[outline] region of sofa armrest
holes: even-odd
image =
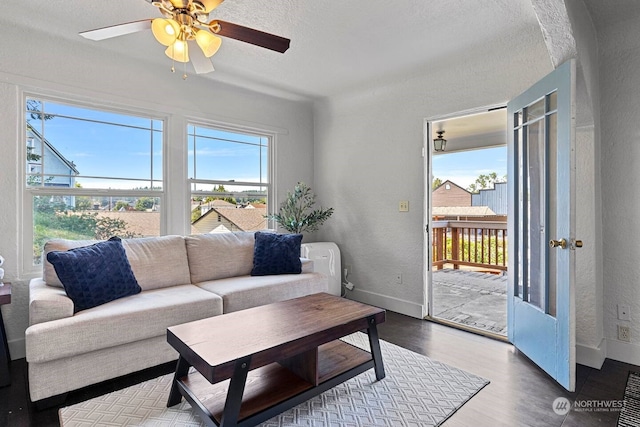
[[[305,258],[301,257],[300,260],[301,260],[302,268],[302,273],[312,273],[315,271],[314,268],[314,261],[308,258]]]
[[[72,317],[74,313],[74,306],[73,302],[66,294],[64,289],[47,285],[41,278],[37,278],[30,281],[29,290],[29,325],[51,321],[63,318]]]

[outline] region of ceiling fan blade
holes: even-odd
[[[204,74],[215,71],[212,63],[210,59],[206,57],[198,45],[192,41],[188,41],[189,50],[189,54],[190,60],[194,67],[196,74]]]
[[[217,33],[218,35],[231,38],[278,52],[283,53],[290,47],[290,40],[282,37],[260,31],[232,23],[218,20],[213,22],[213,23],[217,22],[220,27]]]
[[[97,41],[120,36],[150,29],[152,19],[146,19],[107,27],[81,32],[78,34],[85,38]]]

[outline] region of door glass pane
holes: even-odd
[[[548,95],[548,107],[547,111],[555,111],[557,108],[557,91],[555,91]]]
[[[527,233],[526,222],[526,215],[524,206],[526,206],[524,198],[525,190],[526,186],[523,173],[524,169],[524,162],[526,157],[524,153],[523,128],[519,128],[514,131],[514,144],[517,149],[518,169],[518,175],[517,179],[518,187],[518,207],[517,229],[519,242],[525,242]],[[526,281],[525,275],[527,258],[524,250],[520,250],[515,252],[517,253],[517,270],[515,296],[524,299],[524,284]],[[519,111],[516,115],[522,117],[522,111]]]
[[[526,168],[527,194],[528,228],[529,232],[528,239],[524,242],[527,247],[528,266],[527,279],[528,301],[539,308],[545,309],[545,288],[546,276],[545,271],[546,239],[545,228],[546,224],[545,217],[545,201],[544,197],[545,183],[545,137],[544,120],[539,120],[527,126],[527,159]]]
[[[543,98],[538,101],[532,104],[526,108],[526,121],[531,122],[545,115],[546,98]]]
[[[547,152],[548,160],[548,165],[549,183],[557,183],[557,114],[553,113],[548,116],[548,148]],[[556,256],[559,248],[548,250],[548,314],[555,317],[556,313]],[[552,213],[557,211],[557,190],[555,185],[549,185],[547,190],[548,192],[548,211]],[[557,219],[555,215],[550,214],[548,217],[548,229],[550,238],[561,238],[557,228]]]

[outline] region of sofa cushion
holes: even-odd
[[[63,286],[58,277],[52,264],[47,259],[48,253],[54,251],[65,251],[74,248],[88,246],[99,242],[99,240],[78,240],[56,239],[51,239],[45,243],[42,256],[43,270],[43,279],[48,285],[63,288]]]
[[[35,278],[30,281],[29,288],[29,325],[46,322],[73,316],[74,312],[74,305],[72,300],[68,297],[63,288],[49,286],[40,278]]]
[[[185,237],[188,261],[191,277],[191,283],[195,283],[237,276],[249,275],[253,267],[254,232],[240,232],[238,233],[226,233],[194,235]]]
[[[126,239],[122,240],[129,262],[142,290],[146,290],[191,283],[184,237],[175,235]],[[43,278],[46,283],[51,286],[63,287],[52,265],[46,258],[47,254],[52,251],[64,251],[74,248],[86,246],[100,242],[96,240],[78,240],[52,239],[45,243],[43,255]]]
[[[44,362],[77,355],[159,336],[166,336],[167,327],[222,314],[222,300],[220,296],[191,285],[182,285],[142,292],[138,294],[110,302],[103,305],[79,312],[72,317],[30,326],[25,332],[27,362]]]
[[[184,237],[175,235],[166,236],[126,239],[123,242],[131,267],[143,291],[177,285],[190,284],[190,274]]]
[[[66,293],[74,303],[74,312],[92,308],[114,300],[139,293],[141,289],[132,270],[120,238],[113,237],[108,240],[84,247],[76,248],[65,251],[52,251],[47,254],[47,260],[54,266],[56,273],[63,285]]]
[[[266,232],[256,232],[253,262],[253,268],[250,275],[257,276],[287,274],[300,274],[302,269],[300,257],[301,249],[302,234],[281,234]]]
[[[328,281],[326,276],[320,273],[305,273],[298,275],[241,276],[198,283],[197,286],[216,294],[222,297],[224,313],[228,313],[271,303],[321,292],[328,292]]]

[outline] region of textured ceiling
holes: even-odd
[[[291,48],[284,55],[225,38],[221,50],[212,58],[216,71],[206,76],[207,78],[292,97],[319,98],[356,90],[387,82],[428,69],[452,56],[459,56],[487,43],[495,44],[498,50],[502,40],[520,34],[541,36],[536,16],[529,0],[436,0],[354,0],[335,2],[323,0],[227,0],[210,16],[292,39]],[[0,20],[46,33],[103,50],[111,56],[116,52],[123,55],[123,60],[141,59],[148,62],[155,72],[171,68],[171,62],[163,53],[164,48],[156,42],[150,32],[132,34],[97,42],[78,37],[78,32],[120,23],[159,16],[159,11],[145,0],[122,0],[100,1],[75,0],[51,1],[40,0],[20,3],[10,14],[3,14]],[[192,72],[190,63],[186,71]]]

